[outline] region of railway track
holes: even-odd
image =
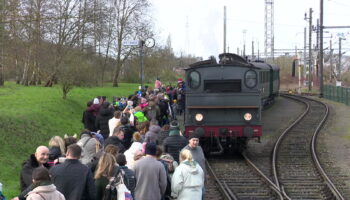
[[[273,183],[251,162],[244,152],[241,156],[234,156],[230,158],[212,158],[208,159],[207,165],[208,171],[213,181],[211,182],[216,182],[218,189],[221,193],[221,199],[228,199],[232,200],[245,199],[257,199],[261,200],[274,199],[283,199],[282,195],[277,186]],[[211,199],[210,197],[205,199]]]
[[[272,154],[272,169],[275,183],[279,189],[285,193],[285,198],[290,199],[344,199],[323,169],[318,159],[316,152],[316,144],[317,134],[328,116],[328,106],[320,102],[301,97],[286,96],[296,100],[304,102],[307,107],[306,111],[288,128],[283,132],[277,141]]]
[[[270,165],[265,162],[261,165],[258,163],[269,178],[265,177],[264,174],[251,163],[245,154],[229,158],[215,158],[208,159],[208,170],[211,175],[210,181],[211,189],[207,190],[207,194],[206,199],[336,199],[341,200],[345,199],[337,187],[342,190],[342,184],[335,182],[337,186],[333,183],[320,164],[316,151],[316,146],[317,134],[323,125],[328,115],[329,111],[327,105],[314,100],[301,97],[287,95],[286,97],[304,103],[306,107],[306,111],[281,134],[273,148]],[[331,174],[333,179],[334,172],[327,169]],[[216,193],[209,192],[216,191]]]

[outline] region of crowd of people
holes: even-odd
[[[20,176],[21,194],[13,199],[48,200],[100,200],[113,199],[113,187],[121,190],[119,185],[124,185],[131,195],[123,199],[146,200],[187,199],[196,200],[204,199],[205,189],[204,185],[206,174],[204,153],[199,144],[199,135],[195,132],[187,138],[182,135],[177,118],[183,113],[185,100],[184,85],[183,81],[179,79],[177,87],[162,87],[159,78],[155,83],[155,90],[144,89],[136,92],[127,98],[113,97],[110,104],[106,97],[97,97],[88,102],[82,118],[84,129],[79,136],[53,136],[47,146],[39,146],[33,154],[23,164]],[[118,183],[118,187],[114,187],[113,183]]]

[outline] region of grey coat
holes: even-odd
[[[135,191],[135,200],[160,200],[162,196],[165,192],[167,184],[167,177],[165,169],[162,163],[156,160],[156,158],[149,156],[147,156],[136,162],[134,169],[137,181]]]

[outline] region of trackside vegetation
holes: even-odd
[[[33,86],[27,87],[10,82],[6,82],[4,87],[0,87],[0,170],[0,181],[3,185],[3,192],[7,198],[11,198],[19,194],[20,190],[19,183],[19,176],[22,164],[39,145],[47,145],[50,138],[55,135],[64,136],[64,134],[72,135],[75,133],[79,134],[83,127],[81,121],[83,112],[86,107],[86,102],[96,96],[106,96],[111,103],[112,96],[122,96],[126,97],[138,89],[138,84],[133,84],[121,83],[118,87],[114,87],[110,84],[103,87],[81,88],[74,88],[68,95],[66,100],[62,99],[62,91],[59,85],[53,87]]]

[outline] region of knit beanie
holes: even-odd
[[[148,155],[152,155],[155,156],[156,154],[156,144],[154,143],[147,143],[146,145],[145,152],[146,156],[148,153]]]

